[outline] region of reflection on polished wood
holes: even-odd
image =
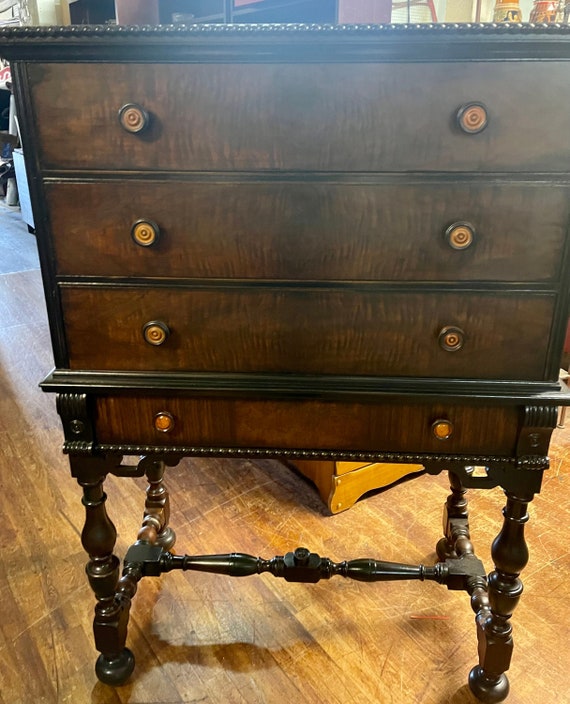
[[[465,672],[472,666],[475,637],[471,613],[464,607],[465,596],[433,584],[361,584],[342,580],[321,585],[288,584],[269,575],[243,580],[180,572],[146,582],[132,605],[129,645],[137,651],[137,677],[116,691],[98,682],[93,669],[92,596],[83,574],[85,557],[78,538],[85,518],[77,486],[69,480],[68,460],[60,453],[61,427],[51,398],[36,387],[51,360],[38,270],[0,275],[0,308],[5,332],[0,338],[0,537],[2,548],[0,555],[0,700],[18,704],[70,702],[160,704],[198,701],[212,704],[253,702],[326,704],[384,702],[395,704],[470,704],[475,701],[465,683]],[[349,511],[330,517],[313,486],[279,462],[193,459],[165,472],[172,498],[171,519],[181,544],[198,554],[233,550],[239,534],[239,548],[256,556],[282,553],[299,543],[333,559],[372,554],[383,559],[433,563],[442,503],[449,492],[446,478],[423,476],[362,500]],[[516,648],[510,672],[516,683],[508,704],[532,704],[536,701],[570,703],[570,676],[567,653],[570,553],[563,531],[570,518],[570,430],[556,430],[551,448],[552,466],[532,507],[526,535],[533,560],[525,575],[525,596],[517,610]],[[114,500],[109,510],[118,531],[117,552],[123,555],[136,531],[146,500],[144,479],[128,481],[110,477],[106,485]],[[487,547],[496,534],[504,495],[498,490],[470,493],[471,508],[478,515],[471,532],[481,558],[490,565]]]

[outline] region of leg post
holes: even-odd
[[[165,467],[164,461],[150,457],[145,457],[140,460],[149,483],[147,489],[145,507],[141,530],[137,539],[155,543],[167,551],[173,547],[176,540],[175,531],[169,526],[170,513],[169,494],[163,482]]]
[[[130,605],[129,590],[119,582],[120,561],[113,553],[116,537],[116,530],[106,511],[106,495],[103,488],[106,464],[102,458],[70,457],[73,473],[84,490],[82,502],[86,511],[85,523],[82,533],[82,544],[89,556],[86,572],[91,587],[97,599],[93,627],[96,647],[101,653],[96,664],[96,672],[99,679],[108,684],[116,685],[124,683],[134,669],[134,656],[125,646]]]
[[[443,527],[444,537],[437,543],[436,550],[440,562],[450,558],[458,557],[458,553],[456,544],[459,539],[469,540],[468,508],[467,489],[463,486],[459,477],[454,471],[448,471],[451,493],[448,497],[444,506],[443,519]]]
[[[523,591],[523,586],[519,576],[528,561],[528,550],[524,535],[524,526],[528,519],[527,507],[534,495],[519,496],[511,492],[506,492],[507,502],[503,511],[504,517],[503,526],[492,547],[492,556],[495,566],[488,579],[489,602],[490,608],[485,605],[479,612],[476,618],[479,648],[479,665],[472,669],[469,678],[469,685],[475,696],[488,704],[503,701],[509,693],[509,683],[505,672],[509,668],[513,647],[511,617]]]

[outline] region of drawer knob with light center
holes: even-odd
[[[133,134],[138,134],[146,130],[150,124],[150,114],[141,106],[134,103],[129,103],[122,106],[118,114],[119,125],[127,132]]]
[[[461,328],[453,326],[445,326],[440,332],[438,338],[439,343],[442,349],[448,352],[455,352],[461,350],[464,344],[465,334]]]
[[[449,439],[453,433],[453,425],[450,420],[444,419],[438,419],[433,422],[431,427],[434,436],[439,440],[443,441]]]
[[[475,228],[470,223],[463,221],[458,221],[449,226],[444,233],[447,244],[454,250],[465,250],[472,246],[475,240]]]
[[[461,130],[467,134],[477,134],[483,131],[486,127],[488,123],[488,115],[486,107],[480,103],[474,102],[461,106],[457,112],[457,121]]]
[[[159,411],[154,417],[154,426],[156,430],[163,433],[167,433],[173,430],[175,426],[175,420],[173,415],[167,411]]]
[[[149,345],[156,346],[162,345],[166,342],[170,335],[170,329],[163,321],[148,321],[143,327],[143,338]]]
[[[150,247],[158,242],[160,235],[160,228],[155,222],[145,219],[140,219],[134,223],[131,229],[131,236],[135,244],[142,247]]]

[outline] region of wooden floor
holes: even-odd
[[[79,488],[69,476],[66,458],[60,452],[61,434],[53,397],[43,394],[36,385],[52,364],[33,238],[14,212],[0,208],[0,543],[0,701],[8,704],[225,703],[316,704],[364,703],[401,704],[475,703],[466,686],[467,671],[476,663],[476,636],[467,595],[432,583],[360,584],[337,579],[316,585],[292,585],[267,575],[238,579],[178,572],[143,581],[133,605],[129,642],[138,662],[132,681],[116,691],[97,682],[93,669],[95,657],[91,636],[93,598],[83,573],[86,558],[79,543],[83,517]],[[198,553],[241,551],[272,558],[301,544],[336,560],[361,557],[431,564],[441,529],[441,508],[448,492],[446,477],[422,477],[366,498],[345,513],[328,517],[312,485],[279,463],[219,460],[186,460],[168,473],[178,551]],[[570,657],[567,644],[570,621],[570,542],[566,535],[570,521],[570,433],[556,431],[551,466],[540,496],[533,502],[527,536],[532,559],[524,574],[525,592],[514,617],[515,650],[511,671],[510,704],[570,703]],[[137,534],[144,498],[143,481],[111,478],[107,481],[108,507],[119,533],[117,551],[121,556]],[[471,492],[472,537],[479,554],[489,566],[489,546],[501,523],[502,491]]]

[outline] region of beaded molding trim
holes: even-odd
[[[381,462],[388,463],[422,464],[431,463],[489,466],[518,466],[530,469],[546,469],[549,463],[548,457],[536,456],[511,457],[479,455],[433,455],[425,453],[354,452],[346,451],[269,448],[244,448],[141,445],[119,444],[98,444],[94,447],[86,442],[64,442],[63,451],[67,454],[91,454],[94,448],[98,453],[113,453],[125,455],[174,455],[194,457],[216,457],[262,459],[290,459]]]
[[[322,24],[218,24],[126,26],[120,25],[75,25],[56,27],[49,26],[5,28],[0,28],[0,40],[6,42],[50,38],[123,38],[127,36],[150,36],[154,37],[171,36],[202,36],[206,35],[229,36],[304,35],[320,34],[331,35],[372,35],[403,34],[417,35],[444,34],[471,35],[484,34],[488,35],[501,34],[542,34],[561,35],[570,34],[570,25],[563,24],[501,23],[435,23],[431,24],[348,24],[339,25]]]

